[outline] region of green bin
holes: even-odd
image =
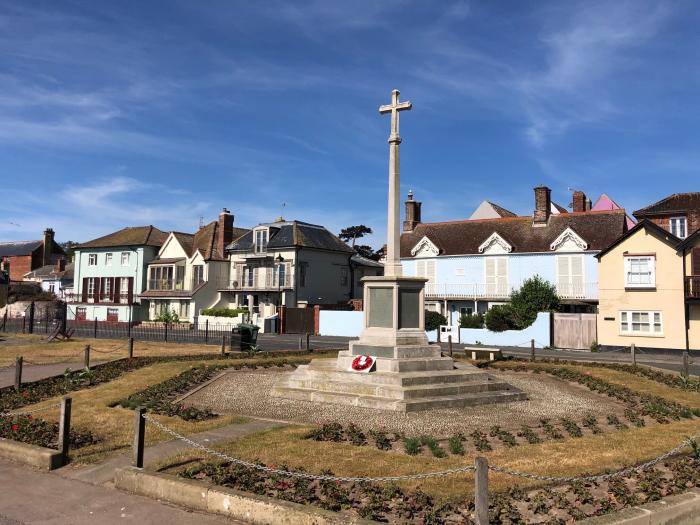
[[[238,325],[238,329],[241,335],[240,342],[240,351],[250,351],[250,349],[256,345],[258,333],[260,328],[256,325],[252,324],[242,323]]]

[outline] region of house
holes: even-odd
[[[35,270],[24,275],[22,280],[27,281],[36,282],[41,285],[42,290],[55,294],[58,299],[65,299],[66,294],[72,294],[73,289],[74,263],[66,264],[66,259],[59,259],[56,264],[43,266]]]
[[[598,254],[600,287],[599,310],[597,321],[598,343],[604,347],[616,348],[628,347],[632,344],[640,348],[675,350],[700,350],[700,230],[682,240],[667,230],[668,221],[659,224],[649,219],[641,219],[637,225]]]
[[[361,278],[369,275],[380,275],[384,272],[381,264],[355,255],[352,249],[323,226],[295,220],[287,221],[280,217],[276,222],[260,224],[229,244],[226,250],[230,258],[229,278],[219,284],[219,297],[216,307],[248,307],[262,319],[275,315],[279,306],[302,307],[311,305],[347,303],[350,299],[362,298]]]
[[[585,194],[574,195],[574,212],[552,204],[550,188],[540,186],[534,189],[535,207],[533,215],[431,223],[421,223],[421,205],[410,196],[406,203],[406,217],[401,238],[401,259],[405,275],[427,277],[428,281],[425,288],[426,308],[443,313],[451,326],[457,325],[460,315],[486,311],[490,306],[508,301],[512,291],[533,275],[538,275],[556,285],[558,293],[570,311],[591,311],[598,300],[598,264],[594,256],[626,231],[625,210],[589,211]]]
[[[10,281],[22,281],[25,274],[41,267],[55,264],[61,258],[65,259],[66,255],[63,249],[54,241],[54,229],[48,228],[44,232],[42,239],[37,240],[0,242],[0,271],[8,271]]]
[[[598,199],[591,207],[591,211],[602,211],[619,210],[624,209],[615,201],[606,194],[604,192]],[[636,221],[627,215],[626,216],[627,228],[629,229],[633,228],[636,223]]]
[[[674,194],[646,207],[632,213],[639,220],[646,219],[655,223],[682,240],[700,229],[700,191],[691,193],[680,193]]]
[[[516,214],[492,202],[483,200],[469,218],[469,220],[488,219],[494,218],[511,217],[516,216]],[[409,200],[414,199],[411,191],[408,195]]]
[[[149,306],[149,319],[155,319],[166,310],[177,314],[180,320],[194,322],[202,309],[207,308],[216,302],[218,295],[218,285],[228,279],[230,265],[228,256],[225,252],[227,245],[250,230],[233,227],[234,217],[227,208],[222,210],[218,220],[201,227],[195,234],[176,232],[170,232],[158,252],[157,257],[148,263],[148,277],[146,290],[141,294],[142,299],[147,299]]]
[[[146,289],[148,264],[158,256],[159,250],[169,235],[153,226],[148,226],[128,227],[96,239],[77,245],[74,254],[74,293],[68,297],[69,306],[68,313],[69,319],[106,321],[115,322],[140,321],[148,318],[148,302],[141,299],[141,295]]]

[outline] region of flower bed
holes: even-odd
[[[18,416],[0,416],[0,438],[8,439],[47,448],[57,449],[58,445],[59,424],[47,422],[43,420],[34,418],[32,415],[22,415]],[[70,447],[73,449],[79,448],[96,443],[99,441],[90,431],[81,431],[71,430],[69,436]]]

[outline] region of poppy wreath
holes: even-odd
[[[374,358],[370,356],[361,355],[356,357],[351,364],[352,369],[358,371],[362,371],[366,370],[372,366],[374,362]]]

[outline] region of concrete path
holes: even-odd
[[[83,369],[83,361],[72,361],[50,364],[43,364],[35,365],[24,363],[22,371],[22,382],[27,383],[36,381],[58,375],[62,375],[69,366],[73,370]],[[15,366],[0,368],[0,388],[14,385],[15,371]],[[90,366],[101,365],[104,361],[93,361]]]
[[[210,525],[221,524],[244,525],[245,522],[208,514],[192,512],[143,497],[129,494],[114,489],[65,478],[53,473],[44,473],[0,459],[0,525],[38,524],[47,525],[100,525],[131,524]]]
[[[131,449],[129,452],[119,455],[99,464],[82,467],[78,466],[74,467],[68,466],[55,471],[60,476],[98,485],[112,484],[115,469],[132,465]],[[206,445],[210,445],[239,438],[280,425],[280,423],[264,420],[254,420],[248,423],[230,425],[194,434],[188,435],[190,439]],[[179,440],[173,440],[160,443],[145,449],[144,460],[145,465],[159,461],[190,448],[187,444]]]

